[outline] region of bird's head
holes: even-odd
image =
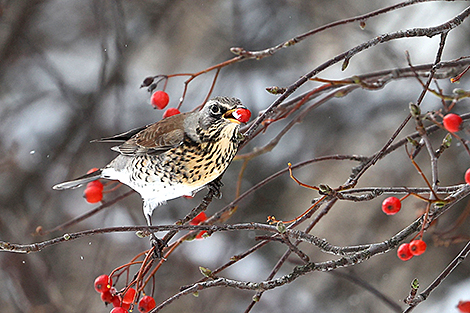
[[[184,123],[185,132],[187,136],[196,142],[208,140],[214,136],[220,136],[221,131],[231,133],[237,135],[240,123],[245,123],[249,120],[251,113],[246,107],[244,107],[239,99],[230,97],[216,97],[206,102],[202,109],[199,111],[188,115]]]
[[[216,97],[209,100],[204,106],[200,112],[200,124],[202,128],[207,129],[212,126],[220,124],[231,123],[239,124],[242,123],[246,123],[249,119],[252,113],[244,106],[243,106],[240,100],[236,98],[230,97]]]

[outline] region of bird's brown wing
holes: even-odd
[[[122,144],[116,147],[112,149],[124,155],[149,154],[159,154],[179,145],[184,141],[184,120],[187,114],[183,113],[169,117],[148,126],[133,134],[131,138],[130,138]],[[119,138],[123,138],[122,134]]]

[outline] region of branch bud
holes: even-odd
[[[411,115],[415,118],[420,116],[421,112],[420,108],[416,105],[414,103],[410,103],[410,109]]]
[[[213,275],[211,270],[205,267],[200,266],[199,269],[203,276],[210,278],[213,276],[211,275]]]
[[[233,54],[237,55],[241,55],[245,53],[247,51],[244,48],[240,47],[231,47],[230,50]]]
[[[135,233],[137,237],[141,238],[145,238],[147,236],[145,231],[141,231],[143,230],[139,231],[136,231]]]
[[[460,88],[455,88],[452,92],[457,95],[466,95],[467,93],[468,92]]]
[[[443,138],[442,145],[443,147],[448,148],[451,146],[452,140],[452,136],[449,132],[444,139]]]
[[[279,221],[276,225],[276,227],[279,233],[283,234],[284,232],[285,234],[286,228],[285,224],[281,221]]]
[[[407,141],[411,144],[416,147],[419,146],[419,142],[414,139],[410,137],[406,137]]]
[[[331,194],[333,190],[329,186],[324,184],[321,184],[317,187],[319,187],[319,193],[322,195],[327,195]]]
[[[272,94],[276,94],[275,95],[284,93],[286,90],[287,89],[283,87],[273,86],[271,87],[266,87],[266,91],[267,91]]]
[[[438,201],[434,203],[434,207],[437,209],[439,209],[443,207],[446,203],[445,201]]]
[[[348,67],[349,63],[349,58],[346,58],[343,63],[342,66],[342,71],[343,71]]]

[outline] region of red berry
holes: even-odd
[[[382,211],[388,215],[393,215],[400,211],[401,207],[401,200],[395,197],[387,197],[382,203]]]
[[[205,212],[201,212],[195,217],[191,220],[189,224],[192,225],[198,225],[202,222],[206,220],[207,220],[207,216]]]
[[[170,108],[166,110],[163,115],[163,118],[165,118],[175,115],[180,114],[180,111],[178,109],[174,108]]]
[[[143,296],[139,302],[138,307],[139,312],[144,313],[146,313],[156,307],[156,303],[152,296]]]
[[[205,212],[201,212],[194,218],[190,221],[190,225],[198,225],[206,220],[207,220],[207,216]],[[206,231],[201,231],[196,235],[195,239],[203,239],[203,235],[208,232]]]
[[[114,308],[115,307],[121,307],[121,302],[122,304],[121,297],[119,295],[115,295],[117,296],[114,296],[111,302]]]
[[[453,113],[448,113],[443,119],[443,123],[446,130],[453,133],[459,131],[462,122],[462,118],[458,115]]]
[[[125,309],[121,307],[114,307],[111,311],[110,313],[126,313],[129,312]]]
[[[101,190],[103,190],[103,185],[98,179],[87,184],[87,188],[90,187],[97,187]],[[99,170],[98,168],[92,168],[86,173],[89,174]]]
[[[245,123],[250,119],[251,115],[251,111],[247,109],[241,108],[237,109],[232,113],[232,114],[235,119],[242,123]]]
[[[401,244],[397,251],[397,254],[400,259],[404,261],[406,261],[412,258],[413,256],[413,255],[410,250],[410,247],[408,243]]]
[[[135,293],[136,295],[136,290],[133,288],[129,288],[125,294],[122,301],[123,303],[128,304],[132,303],[134,301]]]
[[[457,307],[461,313],[470,313],[470,301],[459,301]]]
[[[205,233],[206,235],[207,231],[202,231],[200,232],[196,235],[195,239],[204,239],[204,237],[203,237]]]
[[[169,101],[169,96],[166,92],[162,91],[156,91],[151,97],[151,104],[155,107],[159,109],[163,109],[168,105]]]
[[[86,188],[93,187],[95,187],[101,190],[101,192],[104,188],[103,184],[98,180],[93,181],[88,183]]]
[[[420,255],[424,253],[426,249],[426,243],[422,240],[414,240],[410,242],[409,247],[411,253],[415,256],[416,256]]]
[[[107,304],[112,303],[114,298],[115,298],[115,296],[111,294],[112,293],[108,290],[109,291],[102,292],[101,295],[101,300]]]
[[[84,192],[84,197],[85,197],[87,202],[92,203],[96,203],[101,201],[103,197],[102,189],[96,186],[90,186],[92,187],[87,187]]]
[[[99,170],[98,168],[93,168],[88,171],[87,170],[87,174],[89,174]]]
[[[108,275],[101,275],[97,277],[94,282],[94,286],[95,290],[99,293],[102,293],[110,290],[112,282]]]
[[[468,184],[470,184],[470,168],[468,169],[467,170],[465,174],[465,182]]]

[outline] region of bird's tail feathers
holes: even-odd
[[[79,187],[84,184],[98,179],[101,178],[102,170],[100,169],[98,170],[93,172],[82,176],[70,181],[63,182],[53,186],[52,188],[56,190],[72,189],[75,188]]]

